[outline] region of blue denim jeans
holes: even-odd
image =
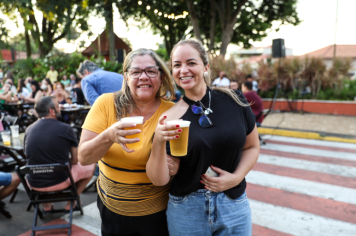
[[[229,236],[250,236],[252,233],[251,211],[248,199],[246,193],[245,193],[236,199],[231,199],[222,192],[213,192],[203,189],[197,191],[183,197],[178,197],[170,195],[166,214],[167,214],[168,227],[170,236],[179,236],[183,235],[188,236],[207,236],[209,235],[220,236],[224,235]]]
[[[12,176],[11,173],[0,172],[0,187],[2,186],[6,186],[10,185],[12,180]]]

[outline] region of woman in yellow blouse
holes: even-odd
[[[145,49],[139,49],[129,53],[123,64],[124,80],[122,89],[115,93],[104,94],[97,99],[89,112],[84,124],[79,146],[78,159],[82,165],[92,164],[98,161],[100,170],[98,181],[98,206],[102,220],[102,235],[168,235],[165,211],[167,205],[169,185],[158,187],[153,185],[147,176],[145,168],[151,149],[151,142],[159,117],[174,104],[163,99],[167,92],[174,95],[174,87],[172,78],[168,69],[154,51]],[[131,123],[122,123],[122,117],[144,116],[142,130],[136,129],[124,130],[125,127],[136,127]],[[124,137],[142,132],[143,147],[138,150],[131,150],[125,145],[138,142],[138,138],[131,139]]]

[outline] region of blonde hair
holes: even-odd
[[[131,51],[128,55],[127,55],[123,64],[123,70],[125,78],[123,81],[122,88],[120,91],[114,93],[114,100],[116,111],[116,115],[118,120],[126,116],[135,109],[138,109],[131,96],[130,89],[126,80],[126,77],[130,75],[128,75],[128,71],[133,61],[136,56],[142,56],[147,55],[151,56],[159,67],[159,69],[163,82],[158,91],[156,97],[162,98],[166,95],[168,91],[170,95],[168,98],[170,100],[172,99],[175,92],[173,79],[169,70],[162,59],[152,50],[143,48]]]
[[[209,65],[209,60],[208,55],[206,51],[200,41],[193,39],[186,39],[178,42],[173,48],[170,55],[170,63],[172,66],[172,57],[174,52],[177,48],[178,46],[185,45],[189,45],[195,49],[197,50],[204,65],[205,66]],[[215,88],[210,87],[211,79],[211,74],[210,67],[208,71],[208,76],[204,77],[204,82],[213,90],[217,90],[222,92],[228,95],[238,104],[242,106],[249,106],[249,104],[245,104],[233,90],[228,88]]]

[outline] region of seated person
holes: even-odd
[[[74,87],[76,83],[76,76],[73,74],[71,74],[70,77],[70,87]]]
[[[249,75],[246,75],[245,80],[251,82],[252,84],[252,91],[256,92],[257,94],[258,90],[258,82],[255,80],[254,79],[252,75],[251,74],[247,74]]]
[[[214,80],[212,84],[212,86],[217,87],[229,88],[230,82],[230,81],[226,76],[224,71],[220,71],[219,73],[219,77]]]
[[[16,95],[12,93],[11,88],[11,84],[7,83],[6,82],[0,91],[0,103],[3,104],[7,102],[11,102],[14,101],[14,102],[18,101],[18,99]]]
[[[48,96],[42,98],[34,105],[37,112],[39,119],[26,129],[24,141],[24,151],[27,157],[27,165],[35,165],[71,162],[71,171],[78,193],[81,194],[92,177],[95,169],[95,164],[83,166],[78,162],[77,153],[78,142],[72,128],[68,125],[57,120],[61,115],[59,108],[58,101],[54,97]],[[69,177],[60,173],[53,173],[50,178],[47,174],[43,176],[41,174],[33,175],[29,175],[28,182],[32,189],[39,191],[52,191],[61,190],[69,187],[71,183]],[[45,212],[53,209],[53,203],[42,204]],[[65,210],[70,210],[70,201],[65,205]]]
[[[48,78],[46,78],[46,80],[45,78],[43,82],[45,86],[46,84],[47,90],[46,88],[45,96],[51,96],[53,93],[53,85],[50,79]]]
[[[20,98],[26,102],[30,102],[34,103],[38,101],[42,96],[43,98],[43,92],[38,82],[34,80],[32,80],[31,82],[30,80],[31,88],[32,92],[26,97],[24,95],[20,95]]]
[[[5,84],[9,84],[10,86],[10,91],[11,91],[13,95],[17,95],[17,89],[13,84],[13,80],[11,79],[6,79]]]
[[[5,204],[5,203],[1,201],[1,200],[5,198],[11,194],[16,190],[18,185],[20,184],[20,180],[17,174],[15,173],[10,173],[0,172],[0,208],[4,208]]]
[[[60,105],[61,103],[62,105],[67,103],[70,104],[72,103],[70,98],[65,89],[65,87],[63,83],[59,82],[58,81],[55,85],[55,90],[53,95],[54,95]]]
[[[231,79],[229,88],[234,90],[238,90],[239,89],[239,85],[237,81],[236,80],[232,80]]]
[[[81,88],[81,79],[77,77],[76,77],[75,81],[75,85],[73,87],[70,92],[71,98],[71,102],[74,103],[82,105],[84,105],[85,101],[85,98],[83,92]]]
[[[25,96],[26,98],[30,93],[31,92],[27,89],[25,84],[25,80],[20,78],[19,80],[18,78],[18,83],[17,92],[19,97],[21,94]]]
[[[253,92],[252,82],[248,81],[246,81],[246,82],[242,84],[242,91],[247,100],[251,105],[250,106],[252,110],[256,117],[263,111],[263,105],[262,100],[259,96],[254,90]],[[256,125],[259,126],[260,126],[264,118],[263,115],[260,115],[258,119],[256,121]]]

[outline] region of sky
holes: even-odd
[[[260,42],[251,42],[254,47],[264,47],[272,45],[272,39],[281,38],[285,39],[285,46],[292,49],[294,55],[302,55],[330,45],[333,45],[335,41],[335,31],[337,0],[299,0],[297,6],[297,10],[299,17],[302,21],[298,26],[288,25],[281,26],[278,32],[272,31]],[[163,38],[159,35],[155,35],[148,29],[141,30],[134,25],[138,22],[130,22],[129,27],[121,20],[118,12],[114,7],[114,31],[119,37],[128,39],[131,43],[134,49],[143,47],[157,49],[157,43],[163,43]],[[353,24],[356,20],[355,16],[356,12],[356,0],[339,0],[337,25],[336,34],[336,44],[356,44],[356,31]],[[87,46],[105,29],[105,19],[93,15],[88,22],[92,31],[95,36],[89,37],[84,32],[78,40],[85,40]],[[69,53],[76,50],[76,46],[61,39],[55,46]],[[6,25],[12,29],[12,34],[23,32],[23,27],[14,27],[10,22]],[[240,48],[239,46],[230,44],[228,48],[228,52],[236,50]],[[275,22],[273,27],[276,27],[281,23]]]

